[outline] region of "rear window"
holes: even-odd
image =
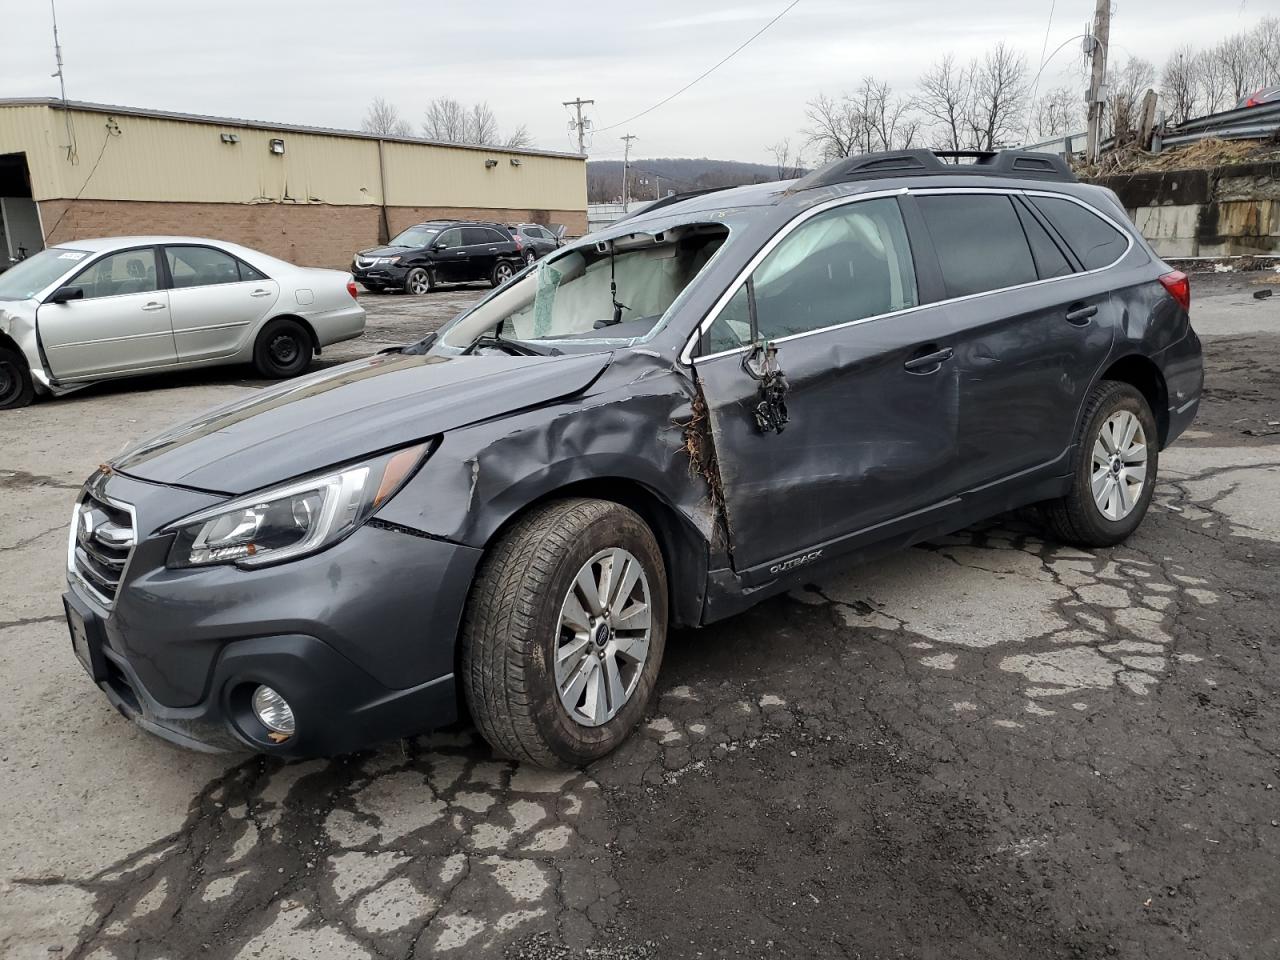
[[[1031,251],[1011,199],[1007,195],[955,194],[919,197],[919,206],[931,234],[940,264],[948,298],[966,296],[1037,281],[1038,277]]]
[[[1045,216],[1070,247],[1087,271],[1107,266],[1119,259],[1128,246],[1128,238],[1122,233],[1080,204],[1070,200],[1051,197],[1033,196],[1028,198]]]
[[[1030,245],[1040,279],[1046,279],[1068,275],[1075,272],[1067,257],[1054,239],[1029,210],[1019,204],[1015,204],[1026,237]]]

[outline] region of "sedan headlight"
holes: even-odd
[[[423,443],[334,471],[255,493],[184,518],[165,529],[176,534],[166,564],[173,569],[227,563],[247,568],[272,564],[313,553],[344,538],[398,491],[423,460],[429,445]]]

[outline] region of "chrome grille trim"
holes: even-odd
[[[136,523],[132,506],[113,501],[86,487],[74,508],[68,546],[68,575],[81,585],[107,609],[112,607],[136,542]]]

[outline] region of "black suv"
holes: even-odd
[[[1108,189],[1078,183],[1057,157],[1017,152],[978,155],[970,166],[948,165],[926,150],[843,160],[798,180],[667,199],[557,251],[422,341],[260,392],[133,446],[90,477],[78,502],[69,539],[67,610],[75,649],[106,697],[143,726],[178,743],[231,745],[283,756],[335,754],[456,720],[460,696],[483,735],[504,755],[541,764],[585,764],[621,744],[648,708],[669,630],[711,624],[802,582],[824,564],[864,561],[1018,507],[1037,505],[1053,538],[1090,548],[1114,545],[1135,532],[1152,498],[1161,451],[1193,422],[1202,389],[1201,345],[1189,322],[1189,281],[1154,254]]]
[[[386,245],[362,250],[354,256],[350,272],[371,293],[379,293],[389,288],[398,288],[420,296],[441,284],[485,281],[496,287],[502,284],[526,264],[521,249],[506,226],[497,223],[449,220],[423,222],[406,229]]]
[[[508,229],[512,236],[516,240],[525,263],[530,264],[559,248],[562,244],[561,238],[549,228],[536,224],[522,223],[509,225]]]

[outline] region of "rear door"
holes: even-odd
[[[151,369],[175,363],[176,353],[170,317],[169,294],[162,287],[156,247],[147,246],[108,254],[90,264],[63,285],[82,288],[83,298],[59,304],[45,303],[38,308],[37,323],[40,339],[54,377],[64,381]]]
[[[488,280],[492,275],[497,262],[499,251],[503,244],[512,242],[509,237],[502,237],[493,228],[479,227],[463,227],[462,232],[463,246],[467,250],[468,268],[467,280]]]
[[[854,201],[803,219],[766,246],[741,284],[726,294],[703,335],[693,366],[709,411],[735,567],[749,581],[775,577],[782,567],[818,557],[809,555],[890,536],[898,520],[914,527],[951,494],[958,425],[958,374],[951,357],[952,323],[944,306],[922,306],[902,215],[895,198]],[[755,415],[761,401],[760,356],[752,348],[752,328],[776,348],[776,364],[786,378],[785,402],[789,419],[781,432],[762,428]]]
[[[279,284],[225,251],[202,245],[169,245],[164,248],[166,265],[171,279],[170,306],[175,344],[179,361],[195,361],[232,355],[242,346],[256,323],[272,309],[279,296]]]
[[[936,253],[956,330],[956,359],[960,381],[959,453],[954,476],[960,490],[1006,481],[1022,487],[1038,478],[1065,474],[1083,398],[1110,349],[1116,323],[1105,277],[1082,275],[1080,264],[1015,194],[988,190],[912,191]]]

